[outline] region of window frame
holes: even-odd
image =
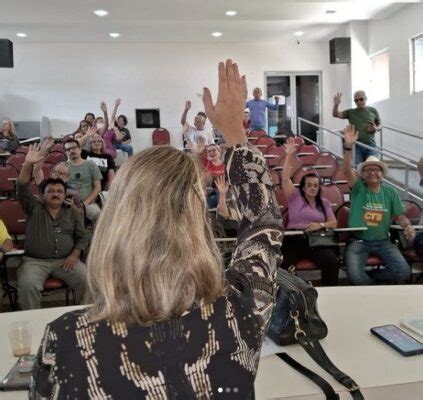
[[[420,33],[410,38],[410,79],[410,94],[412,95],[417,94],[423,92],[423,86],[420,90],[416,90],[416,73],[417,75],[416,66],[416,46],[415,44],[417,40],[423,40],[423,33]],[[423,75],[423,69],[420,73]]]

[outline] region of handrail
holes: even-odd
[[[356,142],[355,145],[371,150],[374,150],[382,155],[388,156],[390,158],[396,161],[398,161],[413,169],[417,169],[417,163],[413,163],[399,159],[394,157],[390,154],[387,154],[386,150],[375,147],[370,146],[360,142]],[[325,131],[334,134],[334,135],[343,139],[344,136],[337,132],[335,132],[320,125],[307,120],[301,117],[298,117],[298,120],[301,121]],[[299,135],[304,139],[313,143],[316,144],[318,143],[306,137],[303,137],[299,130]],[[298,125],[301,127],[301,124]],[[325,149],[328,150],[330,149]]]
[[[384,124],[380,127],[385,128],[390,130],[396,132],[403,134],[407,136],[413,137],[417,139],[423,139],[423,136],[416,135],[406,131],[404,131]]]
[[[416,162],[389,150],[386,150],[381,147],[372,147],[360,142],[356,142],[353,147],[352,157],[355,161],[355,146],[359,146],[374,151],[382,156],[385,156],[400,163],[405,166],[405,178],[404,187],[398,186],[393,182],[384,180],[392,186],[403,192],[409,199],[411,197],[423,202],[422,198],[410,192],[409,189],[410,169],[414,170],[418,169]],[[298,116],[298,135],[307,141],[316,144],[325,150],[333,153],[342,159],[342,156],[335,153],[329,149],[318,143],[321,132],[328,132],[343,139],[344,136],[338,132],[328,129],[323,126]],[[302,135],[302,122],[318,128],[316,141],[315,141]],[[409,134],[410,137],[415,135]]]

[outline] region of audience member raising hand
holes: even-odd
[[[328,200],[321,197],[320,190],[320,177],[314,173],[307,174],[302,178],[299,188],[295,187],[290,178],[291,172],[291,161],[293,156],[296,152],[296,146],[294,137],[288,138],[285,146],[287,154],[283,167],[282,178],[282,183],[285,194],[288,200],[288,211],[289,221],[287,229],[292,229],[303,230],[307,232],[315,231],[321,229],[334,228],[338,225]],[[330,248],[310,248],[307,238],[303,236],[287,236],[284,240],[282,249],[284,257],[283,268],[287,268],[297,263],[299,259],[306,257],[313,259],[322,271],[322,285],[336,285],[338,277],[338,260],[334,249]],[[301,248],[301,252],[297,251]]]
[[[245,78],[241,78],[231,60],[219,66],[219,93],[216,105],[212,102],[210,92],[206,89],[205,100],[210,117],[232,145],[241,144],[228,150],[230,181],[237,195],[241,192],[255,194],[238,196],[239,207],[243,217],[236,251],[226,274],[205,211],[205,200],[202,191],[202,174],[192,156],[169,146],[152,147],[133,156],[120,169],[111,186],[109,196],[97,225],[88,260],[89,285],[93,293],[94,305],[89,309],[70,312],[48,325],[35,365],[30,398],[66,397],[74,394],[76,384],[80,393],[86,393],[92,380],[96,382],[96,393],[105,393],[111,398],[138,398],[155,397],[155,393],[176,394],[181,398],[213,398],[221,392],[222,382],[231,382],[240,399],[254,398],[254,381],[264,336],[273,308],[276,292],[275,271],[280,261],[280,244],[282,237],[281,218],[272,189],[262,153],[247,143],[242,125],[242,114],[245,97]],[[81,335],[98,338],[90,344],[90,358],[98,360],[95,369],[86,369],[87,361],[77,345]],[[146,359],[150,360],[147,373],[139,374],[134,385],[132,371],[142,369]],[[62,379],[64,369],[74,379]],[[161,375],[159,381],[150,378]]]

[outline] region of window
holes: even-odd
[[[375,102],[383,100],[389,99],[390,95],[390,91],[389,68],[389,54],[388,50],[383,50],[371,56],[370,57],[371,72],[370,91],[369,96],[371,102]]]
[[[420,91],[423,91],[423,34],[421,34],[411,39],[411,75],[412,79],[411,86],[411,93],[413,94]]]

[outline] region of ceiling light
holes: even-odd
[[[19,37],[23,38],[27,37],[27,34],[25,33],[20,32],[22,33],[16,33],[16,36]]]
[[[302,31],[298,31],[294,32],[294,35],[299,37],[300,36],[304,35],[304,32]]]
[[[229,10],[224,13],[228,16],[233,16],[237,15],[237,11],[231,10]]]
[[[326,10],[326,14],[335,14],[336,12],[336,10]]]
[[[114,33],[109,33],[110,37],[115,38],[116,38],[120,37],[120,33],[112,32]]]
[[[96,15],[100,17],[104,17],[104,16],[108,15],[108,11],[104,10],[96,10],[94,11],[95,15]]]
[[[217,38],[217,37],[221,37],[222,36],[222,32],[213,32],[212,35],[213,36]]]

